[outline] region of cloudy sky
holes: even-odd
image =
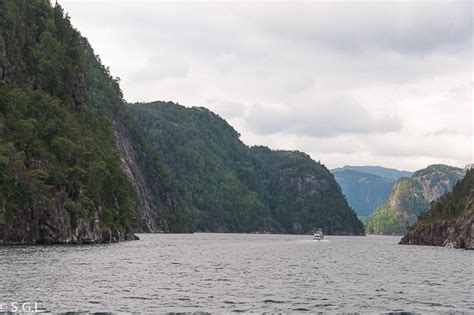
[[[188,106],[204,106],[219,114],[241,133],[241,138],[247,145],[262,144],[275,149],[287,149],[304,151],[331,168],[344,165],[379,165],[410,170],[419,169],[433,163],[443,163],[461,167],[473,161],[473,6],[471,1],[409,2],[405,1],[299,2],[192,2],[124,1],[120,2],[59,0],[75,26],[87,37],[104,64],[110,67],[112,74],[121,78],[121,85],[127,102],[169,100]]]

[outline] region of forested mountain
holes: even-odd
[[[132,238],[138,219],[146,218],[146,224],[141,220],[141,228],[160,226],[173,230],[186,226],[186,217],[182,219],[178,202],[174,196],[173,180],[164,170],[154,152],[148,152],[140,131],[126,114],[121,92],[118,83],[100,63],[87,42],[71,25],[60,6],[52,7],[48,1],[24,1],[2,0],[0,6],[0,243],[77,243],[110,241]],[[145,188],[154,207],[153,214],[135,211],[145,201],[137,196],[137,191],[124,172],[125,160],[116,149],[117,141],[112,128],[112,122],[119,126],[127,126],[127,141],[134,144],[128,153],[136,158],[135,168],[156,176]],[[169,228],[170,222],[176,224]]]
[[[305,233],[316,227],[323,227],[330,234],[362,234],[365,230],[344,199],[333,177],[325,167],[313,161],[305,154],[293,152],[274,152],[264,148],[249,148],[240,142],[237,133],[222,119],[202,108],[186,109],[172,104],[146,105],[126,108],[117,78],[113,78],[94,53],[87,40],[75,30],[59,5],[52,6],[48,1],[4,0],[0,2],[0,244],[60,243],[91,243],[117,241],[134,238],[133,232],[188,232],[196,228],[203,231],[276,232]]]
[[[349,204],[356,212],[358,216],[362,218],[366,217],[385,200],[389,193],[395,182],[394,179],[382,177],[344,167],[332,171],[336,180],[340,186]]]
[[[328,234],[364,234],[363,226],[345,200],[334,178],[326,168],[302,152],[274,151],[264,147],[249,148],[239,140],[239,134],[221,118],[205,108],[188,108],[172,103],[155,102],[146,104],[129,104],[129,110],[145,130],[159,156],[176,176],[180,192],[187,206],[192,209],[197,231],[307,233],[318,227],[324,228]]]
[[[334,173],[349,170],[360,172],[365,174],[369,174],[380,177],[390,179],[395,181],[402,177],[406,177],[411,176],[412,172],[401,170],[390,168],[379,166],[349,166],[345,166],[340,168],[337,168],[330,170]]]
[[[474,249],[474,169],[469,169],[462,180],[455,185],[452,191],[444,196],[437,202],[432,205],[429,211],[419,216],[417,222],[410,228],[408,232],[402,239],[400,244],[428,245],[446,246],[450,246],[469,249]]]
[[[375,234],[385,234],[402,235],[407,231],[408,227],[415,223],[417,217],[428,209],[431,202],[435,201],[445,194],[451,191],[454,185],[463,177],[464,173],[463,169],[442,165],[431,165],[426,168],[413,173],[410,177],[403,177],[398,180],[393,187],[388,198],[369,216],[366,224],[367,232]]]

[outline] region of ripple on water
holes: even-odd
[[[474,308],[472,297],[473,279],[467,276],[472,265],[473,252],[427,247],[397,246],[398,237],[328,237],[328,242],[315,242],[305,236],[278,235],[208,234],[143,234],[140,241],[119,243],[108,246],[50,246],[0,247],[0,301],[20,301],[41,300],[39,307],[56,312],[86,310],[91,313],[100,311],[151,312],[287,312],[354,311],[379,313],[385,311],[401,312],[400,305],[410,312],[472,312]]]

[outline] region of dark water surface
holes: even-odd
[[[312,241],[310,236],[225,234],[143,234],[140,241],[106,245],[82,246],[44,246],[0,247],[0,303],[25,302],[39,302],[38,306],[52,312],[193,312],[197,311],[222,312],[240,311],[245,312],[281,311],[286,312],[324,311],[335,312],[387,312],[391,311],[434,312],[459,311],[474,312],[474,252],[436,247],[404,246],[396,245],[400,237],[327,237],[327,242]]]

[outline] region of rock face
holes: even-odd
[[[113,229],[103,226],[100,221],[98,211],[89,217],[78,218],[74,227],[70,226],[71,218],[65,204],[66,200],[65,191],[61,190],[42,208],[19,209],[15,218],[9,221],[7,225],[0,225],[0,244],[82,244],[107,243],[138,239],[130,230],[125,228]]]
[[[5,41],[2,34],[0,34],[0,83],[4,83],[12,79],[14,70],[14,66],[8,61]]]
[[[122,164],[122,168],[134,186],[138,194],[138,199],[140,204],[139,211],[139,221],[137,222],[139,231],[146,232],[157,232],[158,230],[156,225],[158,212],[154,208],[153,210],[151,193],[146,184],[145,179],[137,162],[137,158],[130,140],[130,136],[126,127],[121,118],[116,118],[113,122],[113,126],[116,145],[120,155]]]
[[[415,223],[418,216],[429,208],[430,203],[438,199],[445,194],[451,191],[456,182],[462,178],[465,172],[461,169],[444,165],[431,165],[425,169],[415,172],[412,176],[400,178],[395,184],[391,190],[389,197],[370,215],[367,221],[366,226],[368,233],[392,235],[402,235],[407,231],[408,227]]]
[[[191,215],[181,204],[177,196],[172,187],[166,187],[166,185],[157,185],[166,175],[161,169],[161,165],[157,163],[149,165],[156,157],[154,153],[149,151],[147,148],[140,145],[147,140],[141,139],[137,139],[138,134],[131,135],[130,118],[122,115],[117,115],[113,121],[114,136],[117,149],[120,155],[123,170],[134,187],[138,195],[138,219],[136,229],[139,232],[192,232],[191,219]],[[143,171],[148,168],[152,168],[154,173],[150,174]],[[168,220],[172,220],[174,224],[170,224]],[[167,181],[173,181],[170,177]]]
[[[81,110],[85,108],[86,104],[86,84],[85,80],[84,75],[81,71],[78,70],[74,75],[74,82],[72,96],[73,101],[76,108],[76,109]]]
[[[417,221],[407,232],[399,244],[443,246],[470,249],[474,249],[474,171],[470,170],[466,174],[462,181],[455,186],[452,192],[447,194],[437,202],[433,204],[429,211],[419,217]]]

